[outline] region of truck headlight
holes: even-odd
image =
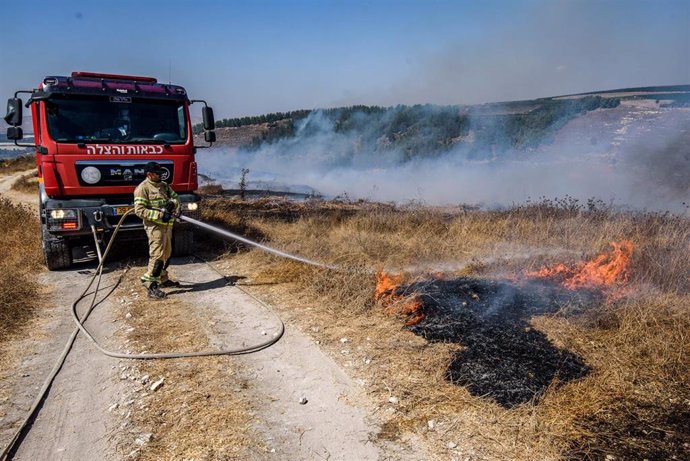
[[[49,209],[47,214],[48,218],[47,221],[48,229],[52,231],[80,230],[81,226],[81,221],[79,211],[74,209]]]
[[[51,209],[50,212],[50,217],[53,219],[77,219],[77,214],[76,210],[70,209],[62,210],[64,209]]]
[[[81,171],[81,177],[84,182],[88,184],[95,184],[99,182],[101,178],[101,173],[98,168],[92,166],[88,166]]]
[[[186,204],[186,207],[188,211],[194,211],[198,209],[198,203],[194,202],[190,202]]]

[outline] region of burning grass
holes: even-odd
[[[603,453],[626,459],[688,458],[690,444],[688,410],[690,406],[690,315],[690,224],[687,218],[668,215],[621,213],[592,205],[587,211],[567,203],[544,202],[501,211],[475,211],[344,203],[223,202],[210,213],[216,222],[245,226],[283,250],[351,269],[343,272],[324,271],[278,260],[253,251],[245,257],[255,261],[254,281],[266,281],[281,273],[284,300],[289,292],[303,304],[312,300],[308,318],[294,317],[306,325],[321,322],[324,345],[346,335],[360,345],[375,367],[350,368],[365,380],[374,400],[385,401],[394,393],[402,402],[385,420],[383,437],[411,431],[423,434],[433,453],[448,453],[447,441],[456,442],[455,455],[479,455],[494,459],[600,459]],[[377,292],[374,267],[402,275]],[[584,275],[597,267],[604,272],[585,281]],[[523,283],[541,272],[548,277]]]

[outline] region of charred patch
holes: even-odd
[[[589,368],[578,355],[557,347],[541,332],[531,327],[528,321],[534,316],[557,312],[574,313],[598,300],[597,292],[586,290],[571,291],[544,281],[530,281],[519,285],[506,281],[494,281],[469,278],[438,280],[401,287],[397,290],[420,293],[424,318],[409,330],[430,341],[458,343],[464,347],[454,355],[445,376],[453,384],[465,386],[473,396],[490,398],[508,408],[538,399],[548,387],[582,378],[589,372]]]

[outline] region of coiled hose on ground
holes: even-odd
[[[272,338],[252,346],[239,348],[215,350],[211,351],[132,354],[110,351],[101,346],[84,325],[89,316],[95,308],[109,297],[119,285],[123,277],[130,268],[125,269],[102,299],[97,300],[101,282],[104,264],[124,220],[134,210],[128,210],[120,219],[115,228],[108,244],[101,255],[99,250],[99,263],[87,286],[71,306],[71,313],[77,328],[73,331],[50,373],[44,382],[26,417],[13,436],[9,444],[0,454],[0,461],[4,461],[13,457],[30,428],[31,424],[47,396],[51,386],[62,367],[80,330],[102,354],[115,358],[140,360],[186,358],[225,355],[238,355],[256,352],[275,344],[282,336],[285,330],[284,324],[280,318],[274,314],[279,325],[279,330]],[[335,267],[283,252],[250,240],[238,235],[182,215],[178,218],[194,225],[255,247],[275,255],[318,267],[334,270]],[[90,306],[80,319],[76,309],[81,301],[91,294],[93,295]],[[254,299],[270,312],[270,308],[260,300],[247,291],[236,287]],[[224,276],[206,261],[197,257],[222,276]],[[94,291],[89,291],[95,283]]]

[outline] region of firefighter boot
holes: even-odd
[[[151,282],[148,289],[148,297],[154,299],[161,299],[165,297],[167,295],[162,291],[160,290],[157,282]]]
[[[161,282],[160,287],[167,288],[173,287],[178,288],[182,286],[178,281],[174,281],[169,279],[167,269],[170,263],[170,259],[165,261],[161,274]]]
[[[148,297],[154,299],[161,299],[167,295],[159,289],[160,276],[165,262],[158,260],[154,264],[151,276],[152,281],[150,283],[148,287]]]

